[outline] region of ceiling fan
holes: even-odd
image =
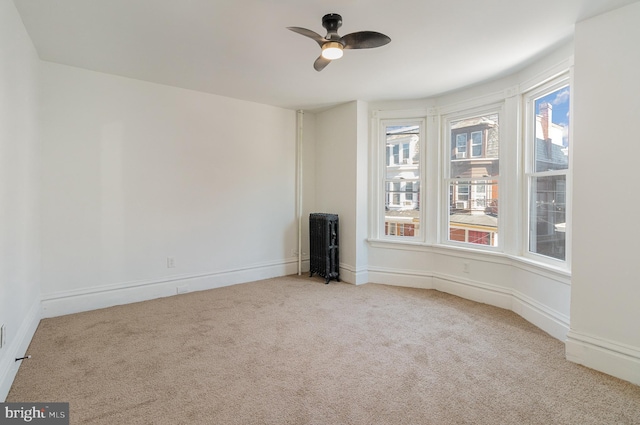
[[[288,29],[312,39],[318,43],[322,50],[321,54],[314,63],[314,69],[319,72],[326,67],[333,60],[343,57],[343,49],[362,49],[379,47],[387,44],[392,40],[387,36],[378,32],[368,31],[362,31],[348,34],[342,37],[338,35],[337,31],[342,25],[342,18],[339,14],[333,13],[325,15],[322,19],[322,25],[327,31],[325,38],[313,31],[308,29],[297,27],[288,27]]]

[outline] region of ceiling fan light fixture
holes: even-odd
[[[332,41],[333,42],[328,42],[324,43],[322,47],[322,51],[321,55],[326,59],[331,60],[340,59],[343,55],[343,46],[341,43]]]
[[[313,66],[316,71],[321,71],[330,63],[334,60],[343,57],[343,49],[369,49],[383,46],[389,43],[391,40],[387,35],[373,31],[360,31],[351,33],[341,37],[337,31],[342,25],[342,18],[339,14],[333,13],[325,15],[322,19],[322,26],[328,31],[324,37],[314,31],[305,28],[297,27],[286,27],[290,30],[313,40],[320,46],[322,51],[320,56],[315,61]]]

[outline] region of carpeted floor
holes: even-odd
[[[511,312],[434,291],[371,284],[356,286],[307,277],[290,276],[43,320],[29,348],[32,359],[23,362],[6,401],[70,402],[71,424],[528,424],[640,424],[640,387],[566,361],[563,344]]]

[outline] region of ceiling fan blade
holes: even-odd
[[[317,42],[320,46],[326,41],[322,36],[315,32],[311,30],[299,27],[287,27],[287,29],[302,35],[310,38]]]
[[[388,44],[391,40],[388,36],[374,31],[363,31],[359,32],[351,33],[341,37],[340,42],[344,45],[344,49],[357,49],[376,48]]]
[[[314,69],[319,72],[320,71],[324,69],[331,61],[331,60],[324,58],[322,55],[318,57],[314,63]]]

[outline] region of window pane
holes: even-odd
[[[535,100],[535,138],[534,155],[536,172],[567,169],[569,164],[569,112],[570,88],[566,86]]]
[[[566,176],[561,175],[557,176],[531,177],[531,186],[529,243],[531,252],[563,260],[565,259],[566,200]]]
[[[406,126],[385,126],[387,157],[385,175],[385,204],[384,208],[385,222],[385,235],[404,237],[417,237],[419,230],[420,192],[420,156],[419,152],[420,134],[420,127],[416,125]]]
[[[484,116],[479,116],[450,122],[451,140],[451,155],[450,178],[471,178],[494,177],[499,175],[499,125],[498,114],[491,114]]]
[[[450,211],[449,218],[449,240],[482,245],[497,246],[498,240],[498,182],[493,180],[452,181],[449,186]]]
[[[454,154],[455,159],[462,159],[466,158],[467,144],[467,133],[462,133],[460,134],[456,134],[456,148]]]

